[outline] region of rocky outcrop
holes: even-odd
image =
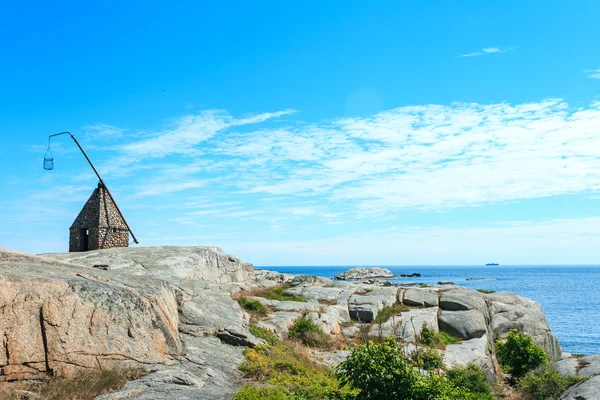
[[[0,376],[8,380],[38,377],[48,375],[68,375],[77,370],[89,368],[107,368],[116,364],[136,366],[163,363],[184,353],[178,330],[179,324],[175,289],[163,283],[140,280],[135,286],[126,281],[109,276],[108,272],[83,268],[68,267],[50,262],[40,263],[39,259],[7,261],[8,257],[0,262],[0,287],[0,335],[3,349],[0,353]]]
[[[242,262],[234,256],[225,254],[219,247],[189,246],[158,246],[154,247],[143,247],[117,248],[76,253],[48,254],[44,256],[71,263],[88,266],[99,265],[109,265],[111,269],[135,275],[146,275],[176,284],[183,280],[197,280],[221,283],[234,282],[244,282],[255,278],[253,265]]]
[[[343,273],[335,275],[334,280],[358,280],[370,278],[389,278],[395,276],[390,270],[382,268],[376,267],[369,268],[365,267],[356,267],[348,270]]]

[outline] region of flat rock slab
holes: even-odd
[[[341,305],[346,305],[350,296],[354,293],[354,289],[343,287],[340,288],[336,287],[308,286],[310,287],[296,287],[287,289],[284,293],[301,297],[307,300],[311,301],[335,303]]]
[[[149,247],[136,247],[116,248],[74,253],[57,253],[44,256],[72,263],[90,266],[103,264],[110,266],[111,270],[124,270],[135,275],[148,275],[176,283],[183,279],[204,280],[223,283],[228,282],[242,282],[255,279],[254,269],[252,265],[243,263],[235,257],[225,254],[219,247],[197,246],[153,246]]]

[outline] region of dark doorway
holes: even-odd
[[[84,228],[85,229],[81,229],[80,234],[81,232],[81,240],[82,246],[81,250],[84,251],[88,251],[89,249],[89,230]]]

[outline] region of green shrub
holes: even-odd
[[[439,399],[448,400],[459,400],[471,399],[470,395],[458,390],[446,379],[434,373],[422,376],[405,357],[402,349],[398,346],[393,338],[386,338],[380,343],[364,344],[354,349],[350,355],[337,367],[337,374],[342,383],[359,390],[356,400],[369,399],[400,399],[423,400]]]
[[[308,351],[298,343],[293,341],[277,340],[273,346],[265,345],[260,345],[253,348],[245,348],[244,353],[246,360],[239,366],[248,378],[253,379],[262,386],[256,387],[248,384],[234,395],[234,399],[238,400],[321,399],[352,399],[355,392],[351,388],[342,386],[331,369],[311,360]]]
[[[435,333],[433,329],[428,326],[424,321],[421,331],[420,336],[420,342],[425,345],[428,346],[433,346],[437,344],[438,340]]]
[[[267,315],[268,311],[266,307],[258,301],[254,299],[251,299],[246,297],[242,297],[238,300],[238,304],[246,311],[254,315],[262,316]]]
[[[521,333],[514,329],[508,333],[505,341],[496,341],[497,357],[499,362],[505,372],[511,374],[511,383],[514,384],[529,371],[535,369],[548,362],[547,356],[544,350],[533,342],[530,336]]]
[[[495,290],[481,289],[477,289],[478,292],[486,294],[491,294],[495,293]]]
[[[457,337],[447,332],[442,331],[434,335],[437,340],[437,344],[444,345],[455,344],[460,343],[460,339]]]
[[[445,346],[449,344],[455,344],[460,342],[460,339],[453,335],[447,332],[440,332],[436,333],[431,327],[424,322],[422,326],[421,333],[419,337],[420,343],[427,346],[436,346],[439,348],[445,349]]]
[[[558,400],[568,387],[578,382],[579,378],[575,376],[562,376],[555,370],[544,365],[537,369],[530,371],[519,380],[518,388],[529,396],[533,400]]]
[[[250,324],[249,329],[250,333],[259,338],[261,338],[265,340],[268,344],[272,346],[275,345],[278,340],[278,337],[272,332],[267,329],[254,324]]]
[[[395,303],[391,306],[385,307],[378,311],[374,323],[378,324],[382,324],[386,322],[393,316],[400,315],[400,313],[408,310],[409,309],[405,306],[399,303]]]
[[[466,367],[455,367],[447,371],[445,376],[454,384],[454,386],[462,388],[472,393],[474,399],[481,400],[495,400],[490,386],[486,376],[482,369],[476,365],[471,363]]]
[[[288,287],[277,287],[269,289],[258,293],[257,292],[256,296],[261,297],[272,300],[284,301],[288,301],[307,302],[307,300],[302,298],[298,296],[285,294],[284,291]]]
[[[234,394],[232,400],[281,400],[294,399],[293,394],[286,389],[281,387],[277,387],[267,386],[257,387],[249,384],[245,384],[243,388]]]
[[[433,370],[441,369],[444,365],[443,361],[444,355],[440,352],[434,349],[428,348],[418,348],[410,354],[410,359],[414,362],[417,367],[428,371]]]
[[[311,347],[326,347],[329,345],[330,341],[329,335],[323,332],[321,328],[308,316],[304,315],[296,319],[288,332],[288,336],[291,338],[300,340],[304,344]]]

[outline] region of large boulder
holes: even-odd
[[[179,323],[177,295],[174,289],[162,282],[140,278],[135,285],[108,272],[84,267],[69,267],[50,261],[41,262],[35,258],[12,261],[0,260],[0,286],[2,290],[0,294],[0,335],[4,351],[0,353],[0,367],[3,378],[8,380],[40,377],[49,374],[62,376],[90,368],[110,368],[116,366],[140,366],[146,364],[163,363],[184,353],[178,330]]]
[[[478,292],[461,288],[454,289],[442,292],[439,301],[439,307],[443,310],[453,311],[472,310],[476,310],[487,316],[487,304],[484,295]]]
[[[408,306],[429,307],[439,306],[439,297],[437,293],[434,293],[428,290],[415,288],[409,288],[402,291],[402,303]]]
[[[165,280],[171,283],[179,283],[182,279],[201,280],[221,283],[232,282],[243,282],[255,279],[254,269],[251,264],[242,263],[236,257],[225,254],[219,247],[191,246],[154,246],[152,247],[136,247],[114,248],[85,252],[48,254],[44,256],[72,263],[89,266],[100,265],[108,265],[111,269],[138,275],[146,275]]]
[[[558,361],[551,366],[555,369],[563,376],[574,375],[584,378],[588,378],[595,375],[600,375],[600,355],[592,355],[577,358],[573,357],[563,359]]]
[[[439,326],[440,330],[448,332],[462,339],[466,339],[481,338],[487,331],[487,326],[484,315],[480,312],[476,310],[466,310],[462,311],[441,311],[438,318]]]
[[[510,292],[505,292],[487,295],[489,306],[489,311],[491,320],[490,327],[495,337],[504,337],[510,330],[515,329],[532,337],[533,341],[544,349],[551,360],[556,361],[562,358],[562,350],[557,339],[551,332],[546,319],[542,311],[541,305],[532,300],[522,297]]]

